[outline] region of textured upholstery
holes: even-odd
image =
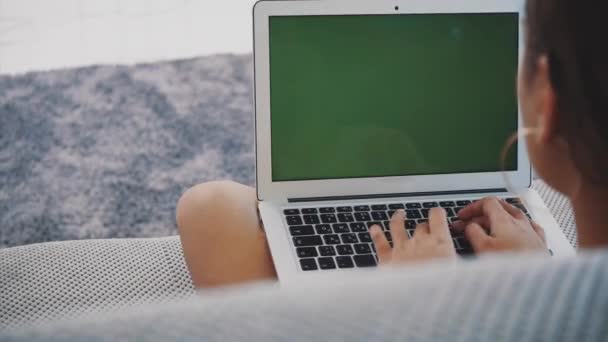
[[[181,245],[178,237],[151,239],[99,240],[47,243],[0,250],[0,329],[28,324],[38,324],[62,318],[78,317],[84,314],[101,310],[112,310],[140,304],[183,298],[194,294],[194,289],[182,255]],[[541,181],[534,185],[546,202],[572,243],[576,246],[576,232],[571,210],[567,199],[551,190]]]
[[[182,256],[181,244],[178,237],[168,238],[112,240],[89,240],[40,244],[0,250],[0,329],[27,324],[37,324],[62,318],[78,317],[89,312],[117,309],[142,304],[175,299],[194,294],[194,288]]]
[[[549,209],[559,224],[568,239],[574,247],[578,247],[578,244],[575,220],[570,202],[566,197],[555,191],[545,183],[539,180],[534,182],[533,186],[538,192]]]
[[[546,254],[528,254],[485,256],[474,262],[444,262],[405,266],[397,269],[371,270],[317,282],[309,277],[286,289],[264,284],[202,293],[202,297],[165,304],[147,306],[57,323],[51,326],[8,332],[3,340],[28,342],[41,341],[71,342],[76,341],[265,341],[401,341],[414,342],[491,341],[608,342],[608,291],[608,250],[571,257],[552,259]]]

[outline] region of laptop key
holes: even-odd
[[[315,208],[306,208],[301,210],[302,212],[302,214],[317,214],[318,212],[319,211]]]
[[[371,227],[376,226],[380,226],[382,229],[382,223],[380,222],[367,222],[366,225],[367,223],[368,231]]]
[[[340,213],[342,214],[338,214],[338,218],[339,222],[344,222],[348,223],[356,221],[355,220],[355,219],[351,213]]]
[[[522,211],[522,212],[527,213],[529,212],[527,210],[523,205],[519,204],[515,204],[514,206]]]
[[[366,232],[368,231],[367,227],[364,223],[358,222],[354,223],[350,223],[350,228],[352,232]]]
[[[376,211],[381,210],[386,210],[388,209],[386,205],[373,205],[371,206],[372,210]]]
[[[522,201],[518,198],[506,198],[505,201],[510,204],[520,204],[521,202]]]
[[[289,228],[290,232],[292,236],[299,236],[314,235],[315,233],[313,226],[307,225],[305,226],[293,226]]]
[[[336,252],[333,246],[319,246],[318,248],[321,256],[335,256],[336,254]]]
[[[354,246],[355,252],[358,254],[371,254],[372,252],[371,248],[370,248],[369,244],[357,244],[355,245]]]
[[[337,263],[339,268],[343,269],[344,268],[353,268],[354,266],[354,264],[351,257],[349,256],[340,256],[336,258]]]
[[[385,211],[373,211],[371,215],[374,220],[381,221],[387,220],[389,219]]]
[[[341,237],[343,243],[348,244],[358,243],[359,242],[357,238],[356,234],[350,233],[348,234],[342,234]]]
[[[359,267],[373,267],[377,265],[376,260],[374,256],[370,254],[366,254],[368,255],[356,255],[353,257],[354,261],[358,268]]]
[[[335,269],[336,267],[336,265],[333,258],[331,257],[321,257],[323,258],[319,258],[318,261],[319,267],[323,270]]]
[[[422,215],[422,218],[428,218],[429,216],[430,209],[421,209],[420,211]]]
[[[459,239],[455,238],[452,239],[452,240],[454,248],[457,250],[458,250],[462,249],[459,243]]]
[[[333,214],[322,214],[321,217],[321,221],[324,223],[337,223],[337,219],[335,215]]]
[[[471,249],[460,249],[462,250],[457,250],[458,255],[459,255],[465,258],[470,258],[475,256],[475,254],[473,250]]]
[[[461,201],[456,201],[457,206],[461,207],[465,207],[469,205],[470,203],[471,205],[471,201],[469,200],[459,200]]]
[[[360,222],[364,222],[371,221],[372,219],[368,212],[358,212],[354,214],[356,221]]]
[[[307,224],[319,224],[320,222],[319,217],[316,215],[304,215],[304,222]]]
[[[392,242],[392,236],[390,232],[388,231],[386,231],[385,234],[387,241]]]
[[[476,254],[472,248],[460,248],[462,249],[458,249],[457,252],[458,254],[464,257],[473,256]]]
[[[285,211],[284,209],[284,214],[287,215],[299,215],[300,213],[301,212],[297,209],[286,209]]]
[[[446,212],[446,216],[449,218],[454,217],[456,216],[452,208],[444,208],[444,209]]]
[[[333,232],[330,225],[328,224],[321,224],[315,226],[315,231],[316,229],[317,234],[322,235],[333,234]]]
[[[463,239],[465,238],[464,231],[457,231],[453,229],[450,229],[450,233],[451,235],[454,239],[458,239],[462,238]]]
[[[459,242],[458,243],[459,248],[463,249],[464,248],[472,248],[471,244],[468,241],[464,235],[459,235],[461,236],[455,236],[453,239]]]
[[[371,243],[372,241],[371,237],[369,233],[359,233],[358,236],[360,241],[364,243]]]
[[[415,209],[413,210],[412,211],[411,209],[406,211],[406,215],[407,219],[418,219],[422,218],[420,211]]]
[[[424,224],[428,223],[428,219],[420,219],[416,221],[418,225],[423,224]]]
[[[456,205],[454,201],[443,201],[439,203],[441,207],[446,208],[455,207]]]
[[[287,216],[286,219],[287,223],[291,226],[298,225],[302,225],[303,223],[302,218],[299,216]]]
[[[313,247],[303,247],[301,248],[297,248],[296,251],[299,258],[308,258],[317,257],[318,255],[317,250]]]
[[[363,206],[356,206],[355,205],[354,210],[358,212],[365,211],[370,211],[370,207],[366,205],[361,205]]]
[[[335,213],[335,208],[331,207],[324,207],[326,208],[321,208],[319,209],[320,213]]]
[[[342,256],[345,255],[352,255],[355,253],[350,245],[340,245],[336,247],[337,253]]]
[[[423,202],[423,207],[426,208],[434,208],[439,206],[437,202],[425,202],[424,204]]]
[[[466,238],[460,238],[459,240],[459,244],[462,249],[471,253],[471,254],[474,253],[473,247],[470,243]]]
[[[422,207],[423,206],[419,203],[407,203],[406,206],[407,209],[421,209]]]
[[[386,231],[390,230],[390,221],[385,221],[383,222],[384,230],[388,230]]]
[[[313,258],[309,259],[301,259],[300,262],[301,266],[303,271],[313,271],[318,269],[316,262],[317,261]]]
[[[402,204],[391,204],[387,207],[389,207],[389,209],[396,210],[401,209],[405,209],[405,206]]]
[[[342,244],[338,235],[325,235],[323,238],[326,244],[329,245],[333,245]]]
[[[353,210],[353,208],[349,206],[341,206],[343,207],[338,207],[337,210],[339,213],[345,213],[352,212]]]
[[[416,220],[409,220],[407,221],[406,221],[405,225],[407,229],[415,229],[417,224]]]
[[[293,237],[294,245],[297,247],[305,247],[318,246],[323,245],[323,242],[320,236],[304,236],[300,237]]]
[[[333,232],[336,233],[349,233],[350,231],[350,230],[347,224],[343,223],[339,223],[337,224],[333,224]]]

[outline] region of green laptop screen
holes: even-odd
[[[492,172],[501,170],[500,154],[505,143],[518,126],[518,104],[516,96],[516,73],[518,64],[519,18],[517,13],[443,14],[332,16],[279,16],[270,18],[271,149],[273,181],[290,181],[439,174]],[[506,162],[508,170],[517,170],[516,146]]]

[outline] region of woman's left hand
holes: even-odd
[[[440,258],[455,259],[457,255],[450,233],[445,210],[438,208],[434,208],[430,211],[428,223],[418,225],[413,236],[410,238],[405,228],[405,210],[398,210],[391,219],[390,223],[390,227],[393,243],[393,248],[389,243],[382,229],[378,226],[371,227],[370,233],[375,245],[380,265],[399,264],[410,263]]]

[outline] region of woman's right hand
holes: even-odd
[[[530,221],[522,211],[504,201],[493,197],[483,199],[475,202],[463,209],[458,214],[459,221],[453,222],[453,229],[457,231],[463,231],[477,254],[481,254],[489,252],[510,251],[531,251],[535,250],[548,252],[544,232],[540,226]]]

